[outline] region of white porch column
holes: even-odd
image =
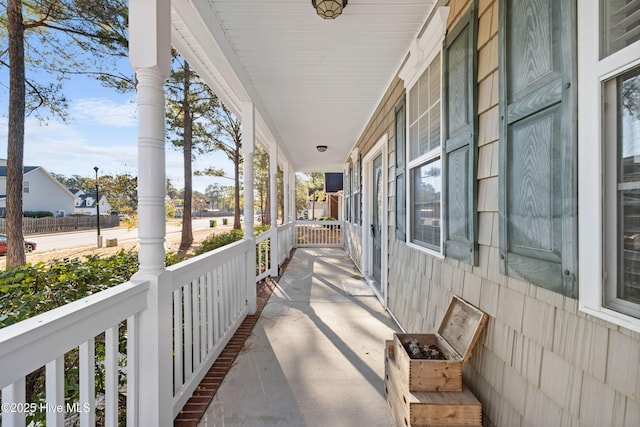
[[[243,177],[244,185],[244,207],[245,239],[250,239],[255,247],[254,228],[254,161],[255,139],[255,108],[253,102],[242,102],[241,111],[242,116],[241,121],[243,139],[242,144],[244,171]],[[250,314],[254,314],[257,310],[256,291],[256,261],[254,251],[250,251],[247,255],[246,263],[247,267],[247,302]]]
[[[284,197],[283,218],[283,223],[287,224],[291,221],[290,214],[290,196],[289,192],[290,188],[289,169],[289,165],[288,161],[283,164],[283,193]]]
[[[296,201],[296,180],[295,173],[294,171],[290,171],[290,195],[292,202],[290,208],[290,213],[289,213],[293,221],[297,220]]]
[[[270,206],[271,228],[271,236],[270,253],[271,264],[270,275],[276,277],[278,276],[279,270],[278,247],[277,217],[278,195],[277,179],[278,169],[278,147],[275,142],[270,146],[269,155],[269,159],[270,163],[269,167],[270,175]]]
[[[139,376],[128,380],[138,382],[138,425],[173,426],[173,417],[171,321],[172,313],[170,283],[164,268],[165,254],[164,246],[165,232],[165,112],[164,83],[170,72],[170,0],[130,0],[129,7],[130,62],[137,75],[138,115],[138,216],[140,248],[139,253],[140,267],[133,280],[149,281],[148,308],[139,314],[138,347],[141,362],[138,368]]]

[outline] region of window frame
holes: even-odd
[[[594,27],[602,30],[600,8],[601,2],[578,2],[578,66],[581,72],[578,84],[578,136],[580,143],[578,147],[578,178],[579,188],[589,190],[578,193],[578,205],[580,214],[578,218],[579,246],[579,295],[578,303],[580,311],[640,333],[640,319],[604,306],[604,295],[608,288],[617,286],[616,281],[610,278],[616,274],[607,274],[605,255],[606,248],[615,240],[606,234],[606,219],[605,210],[610,207],[606,205],[605,192],[605,177],[618,172],[607,169],[605,162],[604,142],[605,122],[605,83],[640,64],[640,40],[600,59],[600,49],[593,49],[593,46],[601,46],[601,31],[593,31]],[[593,230],[601,230],[594,234]]]
[[[23,180],[23,194],[29,194],[30,192],[30,181],[27,180]]]
[[[421,36],[413,43],[408,60],[403,65],[398,76],[403,80],[406,93],[406,107],[405,114],[406,120],[405,171],[406,231],[406,244],[411,247],[427,253],[438,258],[444,258],[443,243],[443,212],[442,208],[443,198],[443,185],[440,190],[441,207],[440,212],[440,236],[439,249],[435,250],[415,242],[412,235],[413,213],[413,170],[437,159],[442,162],[443,138],[443,86],[442,82],[443,72],[443,46],[450,7],[444,6],[436,9],[430,17],[427,25]],[[411,108],[411,102],[410,91],[419,80],[423,74],[439,55],[440,89],[440,143],[438,147],[410,161],[410,154],[411,134],[410,130]],[[441,169],[441,179],[444,179],[445,171]]]

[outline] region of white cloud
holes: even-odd
[[[74,100],[71,106],[70,114],[74,121],[87,121],[106,126],[121,127],[136,127],[136,106],[133,102],[118,103],[112,100],[104,98],[85,98]]]
[[[112,130],[97,126],[78,125],[77,121],[66,123],[52,120],[44,124],[33,118],[27,118],[25,125],[25,133],[24,164],[28,166],[43,166],[47,171],[69,176],[77,175],[91,178],[94,174],[93,166],[98,166],[101,174],[113,174],[128,173],[137,176],[138,160],[138,150],[136,129],[111,126]],[[166,145],[165,150],[166,161],[165,173],[179,189],[184,185],[182,153]],[[200,157],[193,162],[193,170],[203,169],[207,167],[223,168],[227,176],[233,176],[233,167],[224,154],[218,152]],[[223,178],[201,177],[193,177],[194,190],[203,191],[209,185],[216,182],[226,185],[233,185],[232,181]],[[0,158],[7,158],[7,118],[0,117]],[[78,116],[73,114],[74,119]]]

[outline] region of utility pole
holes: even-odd
[[[95,184],[96,192],[96,205],[97,227],[97,247],[100,248],[102,247],[102,237],[100,231],[100,221],[99,200],[100,200],[99,196],[99,192],[98,171],[99,169],[96,165],[94,168],[96,176]]]

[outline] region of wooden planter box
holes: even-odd
[[[488,319],[488,315],[479,310],[458,297],[454,296],[451,301],[436,334],[394,334],[393,341],[394,359],[400,369],[401,380],[407,382],[409,391],[462,391],[462,363],[466,361],[471,357],[472,351]],[[412,359],[406,350],[403,344],[409,338],[417,339],[421,346],[426,345],[437,345],[445,355],[446,360]]]
[[[462,363],[470,358],[473,349],[488,319],[486,314],[457,297],[453,297],[437,333],[433,334],[394,334],[393,340],[386,341],[385,356],[385,391],[391,411],[399,427],[436,426],[482,426],[482,405],[469,389],[462,385]],[[437,345],[445,356],[447,360],[411,359],[403,344],[406,338],[416,338],[421,345]]]

